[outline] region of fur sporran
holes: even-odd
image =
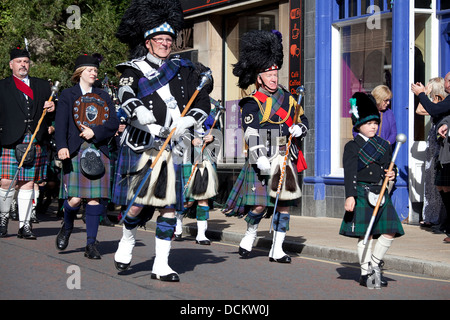
[[[296,170],[293,167],[291,161],[288,160],[282,185],[279,197],[279,200],[292,200],[300,198],[303,195],[299,186],[298,178]],[[279,155],[271,162],[271,173],[268,185],[269,191],[269,195],[274,198],[276,198],[276,194],[279,182],[281,175],[281,171],[283,164],[284,160],[284,156]]]

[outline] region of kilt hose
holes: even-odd
[[[365,189],[363,184],[357,184],[357,195],[355,208],[353,212],[345,212],[345,214],[340,229],[339,234],[349,237],[364,237],[371,220],[374,208],[368,202]],[[395,234],[395,237],[399,237],[405,234],[400,220],[389,195],[386,190],[385,195],[386,199],[384,204],[379,209],[376,216],[371,233],[374,239],[376,239],[383,234]]]
[[[23,165],[18,175],[18,181],[40,181],[46,179],[47,167],[47,151],[46,147],[38,144],[36,139],[34,139],[34,144],[36,152],[35,155],[35,159],[33,163],[29,165]],[[0,169],[0,178],[12,180],[16,174],[19,164],[16,158],[15,153],[15,148],[11,149],[3,148],[1,150],[0,160],[1,164]],[[22,143],[29,143],[31,138],[31,134],[27,134],[24,139]]]
[[[59,197],[62,199],[66,199],[70,197],[77,197],[86,199],[105,198],[110,198],[110,178],[111,174],[110,167],[110,161],[108,157],[100,151],[101,160],[105,167],[105,173],[101,178],[93,180],[87,178],[81,173],[80,162],[83,151],[89,147],[89,144],[83,143],[77,155],[71,159],[63,160],[62,177]],[[95,148],[92,144],[91,148]]]

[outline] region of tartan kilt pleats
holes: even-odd
[[[23,165],[18,175],[18,181],[40,181],[46,179],[47,167],[47,151],[46,147],[38,144],[36,138],[33,142],[35,147],[35,158],[34,162],[30,165]],[[0,179],[13,179],[18,169],[19,163],[16,159],[15,153],[15,149],[1,148],[0,163],[1,161],[0,170]],[[22,143],[29,143],[32,135],[28,134],[24,138]]]
[[[364,237],[370,222],[374,209],[367,200],[365,187],[359,184],[357,186],[357,195],[355,208],[353,212],[345,212],[343,220],[341,224],[339,234],[350,237]],[[394,207],[390,197],[386,191],[386,199],[384,204],[379,209],[370,234],[376,239],[383,234],[389,234],[393,233],[397,237],[402,236],[404,232],[401,222]]]
[[[101,178],[94,180],[90,180],[81,173],[80,162],[81,156],[83,152],[90,145],[86,144],[83,144],[80,149],[77,155],[71,159],[63,160],[62,177],[59,198],[66,199],[69,197],[77,197],[86,199],[105,198],[110,198],[110,184],[111,170],[109,158],[100,151],[101,159],[105,167],[105,173]]]

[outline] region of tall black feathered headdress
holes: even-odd
[[[380,116],[375,100],[372,95],[361,92],[355,92],[350,100],[351,108],[350,110],[353,127],[354,129],[363,124],[369,121],[374,120],[380,122]]]
[[[233,74],[239,78],[238,85],[241,89],[245,89],[256,82],[257,76],[260,72],[272,70],[277,70],[281,68],[283,63],[283,56],[282,39],[281,34],[277,31],[271,31],[256,30],[247,32],[243,35],[241,40],[239,61],[233,65]]]
[[[177,33],[182,30],[184,23],[184,19],[182,9],[179,0],[132,0],[131,4],[124,14],[118,29],[116,36],[121,42],[127,44],[130,49],[130,58],[137,58],[145,55],[148,51],[145,46],[145,40],[161,33],[172,35],[173,38],[176,38]]]

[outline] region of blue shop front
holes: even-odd
[[[410,89],[411,83],[419,81],[425,84],[433,77],[444,77],[450,70],[450,2],[442,0],[417,1],[359,0],[315,0],[315,37],[314,70],[304,76],[314,93],[314,101],[310,102],[314,109],[314,135],[305,144],[306,161],[312,166],[304,173],[303,186],[302,215],[334,217],[342,217],[344,200],[342,156],[344,146],[352,137],[349,99],[355,91],[369,92],[378,85],[387,85],[393,93],[390,105],[395,117],[397,132],[406,134],[408,140],[400,147],[396,162],[399,173],[392,197],[400,219],[409,223],[418,223],[422,218],[424,195],[426,142],[431,123],[430,117],[416,114],[417,101]]]

